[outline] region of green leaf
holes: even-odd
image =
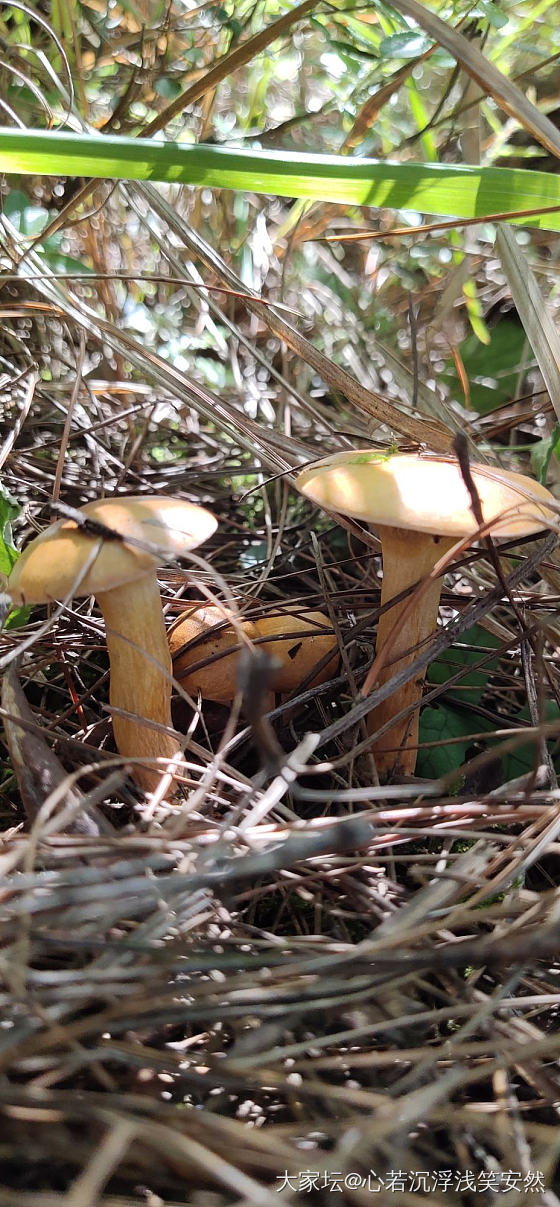
[[[162,77],[155,82],[154,91],[160,96],[167,101],[173,100],[178,96],[181,91],[181,85],[179,81],[170,79],[165,77]]]
[[[11,527],[11,522],[18,514],[20,509],[15,501],[3,487],[0,491],[0,572],[8,576],[19,555],[13,545]]]
[[[491,343],[491,338],[484,320],[483,313],[475,281],[470,279],[463,283],[463,292],[465,299],[468,319],[474,335],[480,343],[487,346]]]
[[[27,605],[26,606],[18,607],[12,610],[9,614],[4,624],[4,628],[7,630],[13,630],[23,626],[27,623],[31,614],[31,607]]]
[[[426,36],[415,29],[408,32],[403,32],[390,35],[383,39],[379,48],[380,55],[385,58],[397,58],[412,59],[421,55],[433,45]]]
[[[19,555],[13,544],[11,525],[13,519],[19,514],[20,508],[16,501],[4,488],[0,488],[0,573],[8,577],[9,574]],[[16,628],[27,622],[30,610],[27,606],[11,610],[5,622],[4,628],[9,629]]]
[[[470,15],[472,17],[481,15],[485,17],[490,25],[496,29],[501,29],[509,23],[508,16],[503,13],[498,6],[490,0],[480,0],[475,9],[471,10]]]
[[[484,345],[475,334],[469,335],[460,347],[460,353],[470,385],[470,400],[472,408],[480,414],[486,414],[513,397],[526,343],[525,335],[522,326],[512,319],[504,318],[490,332],[490,342]],[[462,391],[454,365],[450,361],[448,369],[442,375],[450,384],[451,388],[461,397]]]
[[[93,274],[93,269],[82,261],[59,251],[56,243],[49,238],[44,243],[42,247],[42,254],[45,264],[50,268],[53,273],[74,274],[72,273],[87,274]]]
[[[424,778],[439,778],[448,774],[461,765],[466,759],[471,742],[469,735],[479,732],[484,726],[480,724],[480,720],[468,711],[464,713],[446,705],[441,704],[426,707],[421,711],[419,727],[419,743],[455,739],[450,745],[439,746],[419,750],[416,770],[416,774]]]
[[[3,212],[10,220],[20,235],[31,237],[35,237],[41,233],[48,221],[48,212],[45,208],[32,204],[26,194],[20,190],[14,189],[7,194],[3,204]]]
[[[351,59],[355,58],[378,61],[379,57],[378,53],[358,47],[351,43],[346,42],[341,39],[329,38],[329,45],[334,49],[338,51],[341,55],[346,56]]]
[[[498,648],[501,642],[480,625],[475,625],[463,634],[460,641],[456,643],[430,665],[427,674],[427,681],[433,685],[444,684],[461,669],[477,663],[484,657],[486,651]],[[498,666],[498,658],[491,658],[486,661],[484,668],[477,670],[465,670],[456,691],[456,699],[465,703],[479,703],[485,692],[490,671]],[[454,688],[450,688],[449,699],[453,698]],[[475,646],[480,648],[468,650],[467,646]],[[475,729],[481,727],[477,722]]]
[[[536,743],[534,740],[525,744],[521,744],[512,752],[504,756],[503,763],[503,781],[507,782],[534,770],[536,761],[538,756]],[[547,722],[560,721],[560,712],[557,705],[554,701],[546,701],[544,711],[544,720]],[[519,711],[519,719],[530,721],[529,707],[525,706]],[[560,754],[556,753],[554,760],[557,772],[560,768]],[[548,745],[553,750],[554,741]]]
[[[556,424],[550,436],[542,439],[532,446],[530,454],[531,466],[540,483],[545,486],[547,478],[550,461],[553,454],[559,462],[560,460],[560,426]]]
[[[50,215],[47,209],[32,204],[26,194],[15,188],[6,195],[3,211],[21,235],[28,238],[37,238],[49,223]],[[93,270],[81,261],[67,255],[60,250],[63,239],[62,233],[57,233],[45,239],[41,247],[46,266],[56,273],[89,273]]]
[[[227,188],[259,193],[397,209],[412,209],[425,214],[483,218],[498,213],[511,214],[511,221],[552,230],[560,230],[560,176],[553,173],[516,169],[444,164],[396,163],[356,157],[181,144],[163,139],[141,139],[99,134],[85,135],[65,131],[21,130],[0,128],[0,171],[15,174],[84,176],[93,179],[136,179],[185,183],[210,188]],[[541,210],[557,207],[559,211],[515,218],[516,211]]]

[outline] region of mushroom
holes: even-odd
[[[279,693],[292,693],[305,681],[306,688],[311,688],[327,681],[335,672],[339,657],[337,640],[328,617],[323,612],[304,609],[292,612],[285,611],[262,615],[255,620],[259,639],[266,638],[260,647],[273,658],[280,662],[280,666],[273,679],[272,685]]]
[[[417,657],[419,648],[430,638],[436,626],[442,582],[438,577],[427,584],[406,616],[411,587],[428,577],[439,560],[461,537],[477,539],[478,527],[471,509],[471,499],[456,460],[424,455],[387,454],[372,449],[337,453],[307,467],[299,474],[295,485],[308,498],[328,510],[372,524],[382,543],[383,573],[380,616],[377,635],[377,652],[388,649],[377,685],[385,683]],[[485,520],[495,538],[521,538],[554,524],[554,498],[545,487],[519,473],[474,464],[470,466]],[[370,711],[367,729],[373,736],[404,709],[407,714],[371,743],[379,775],[414,773],[417,753],[419,709],[424,677],[421,673]]]
[[[318,611],[276,612],[241,619],[235,627],[233,613],[224,605],[213,605],[190,600],[187,608],[169,630],[169,638],[174,674],[186,691],[195,696],[199,691],[203,698],[221,703],[231,703],[237,692],[236,673],[241,633],[280,664],[271,681],[272,690],[288,694],[309,678],[308,687],[322,683],[332,675],[337,657],[337,644],[328,617]],[[332,655],[315,675],[312,670],[328,655]],[[275,706],[272,698],[268,706]]]
[[[205,699],[229,705],[236,695],[236,667],[240,644],[239,628],[247,638],[255,641],[257,634],[255,623],[244,618],[237,622],[237,632],[234,626],[234,613],[224,605],[213,605],[199,601],[186,601],[186,608],[170,628],[168,636],[174,676],[188,694],[194,697],[199,694]]]
[[[40,604],[63,598],[95,595],[105,621],[110,665],[110,703],[114,711],[113,728],[117,750],[129,760],[172,759],[181,749],[171,732],[171,708],[172,669],[156,573],[157,562],[172,559],[195,548],[214,532],[217,522],[207,510],[185,501],[161,496],[129,496],[91,502],[83,507],[84,525],[68,518],[55,522],[29,544],[13,568],[6,586],[14,604]],[[132,775],[141,788],[150,791],[159,783],[160,773],[139,762],[133,766]]]

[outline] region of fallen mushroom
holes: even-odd
[[[302,470],[295,484],[306,497],[328,510],[368,522],[380,537],[383,557],[382,608],[377,635],[378,653],[390,643],[377,685],[383,684],[413,661],[436,627],[443,578],[433,579],[420,594],[412,610],[405,616],[411,588],[429,575],[438,561],[460,538],[477,537],[477,524],[471,510],[471,500],[456,460],[424,455],[390,455],[374,450],[361,450],[334,454]],[[494,538],[520,538],[555,524],[555,516],[549,505],[556,503],[548,489],[521,474],[482,465],[470,465],[484,516]],[[368,717],[368,730],[373,736],[404,709],[408,714],[372,742],[378,772],[382,778],[392,773],[413,774],[417,755],[419,705],[424,682],[424,674],[415,677],[372,710]]]
[[[273,680],[274,689],[280,693],[291,693],[305,683],[305,689],[314,687],[325,682],[335,674],[339,656],[337,641],[328,616],[318,610],[299,610],[295,612],[284,611],[262,615],[255,620],[259,639],[267,638],[259,647],[281,664]]]
[[[213,605],[199,601],[184,601],[187,607],[169,629],[168,638],[173,665],[173,675],[188,694],[194,698],[200,693],[203,699],[230,705],[236,694],[236,667],[241,634],[254,642],[257,637],[257,630],[253,621],[242,618],[237,621],[237,632],[232,611],[224,605]]]
[[[132,778],[148,792],[158,784],[161,773],[135,760],[171,759],[181,751],[171,731],[171,709],[172,669],[156,573],[157,563],[174,558],[195,548],[214,532],[217,521],[208,511],[191,503],[163,496],[132,496],[91,502],[82,509],[86,524],[82,527],[74,520],[62,519],[51,525],[28,545],[10,573],[7,590],[14,604],[40,604],[67,597],[95,596],[105,621],[110,665],[110,704],[114,710],[113,729],[118,752],[133,761]]]
[[[232,612],[224,605],[212,605],[190,600],[186,609],[170,629],[169,640],[175,676],[189,695],[196,696],[199,692],[203,699],[230,704],[237,692],[236,676],[240,639],[248,638],[280,665],[271,678],[271,687],[279,693],[290,693],[305,682],[308,687],[316,686],[332,676],[338,657],[336,640],[328,617],[320,612],[302,610],[296,613],[274,612],[235,622]]]

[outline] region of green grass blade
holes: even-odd
[[[518,244],[514,231],[498,231],[496,247],[515,304],[527,338],[534,352],[557,418],[560,423],[560,339],[553,314],[549,309],[544,295],[522,249]]]
[[[182,145],[172,141],[38,131],[0,129],[0,172],[112,179],[137,179],[231,189],[316,200],[401,209],[460,218],[482,218],[494,215],[518,215],[530,211],[558,208],[558,212],[518,218],[523,224],[560,231],[560,178],[554,174],[520,169],[440,164],[402,164],[327,155],[230,149],[222,147]]]

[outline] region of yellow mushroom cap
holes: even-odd
[[[257,629],[252,621],[245,619],[238,620],[236,630],[234,614],[224,605],[213,605],[198,601],[185,601],[189,606],[174,623],[168,633],[168,639],[173,665],[173,673],[184,689],[195,698],[199,691],[203,698],[220,703],[231,703],[237,692],[236,672],[241,632],[253,641],[257,636]],[[197,666],[207,660],[207,665]]]
[[[302,610],[296,614],[284,611],[260,615],[252,619],[242,618],[235,626],[233,614],[225,605],[211,605],[193,600],[171,628],[168,637],[175,675],[185,690],[195,697],[199,690],[203,698],[222,703],[231,703],[237,692],[237,669],[240,641],[247,637],[279,664],[271,673],[271,691],[292,692],[310,675],[309,688],[330,679],[335,672],[339,657],[337,643],[328,616],[320,612]],[[328,653],[329,661],[313,676],[313,669]],[[206,665],[196,665],[207,660]]]
[[[435,535],[459,538],[475,534],[478,527],[470,506],[470,498],[457,461],[434,457],[405,454],[392,455],[372,449],[338,453],[325,458],[304,469],[296,480],[296,487],[307,497],[324,508],[365,521],[373,526],[397,527]],[[484,520],[489,521],[501,516],[492,529],[492,535],[510,539],[528,535],[555,524],[555,499],[547,489],[535,481],[519,473],[471,463],[472,475],[480,498]]]
[[[339,658],[337,640],[328,617],[323,612],[303,610],[297,613],[280,612],[261,616],[255,621],[259,638],[268,638],[259,648],[282,664],[272,677],[272,685],[277,692],[294,692],[303,681],[308,679],[306,686],[310,688],[325,682],[335,674]],[[313,675],[313,669],[330,655],[325,664]]]
[[[87,503],[81,510],[88,519],[103,525],[123,538],[114,540],[79,527],[74,520],[62,519],[51,525],[28,545],[12,570],[8,583],[8,591],[15,604],[36,604],[62,598],[72,592],[79,596],[97,595],[133,581],[163,561],[179,556],[198,546],[214,532],[217,525],[215,517],[203,508],[183,500],[159,496],[124,496]],[[103,544],[84,577],[80,578],[96,543],[100,538]]]

